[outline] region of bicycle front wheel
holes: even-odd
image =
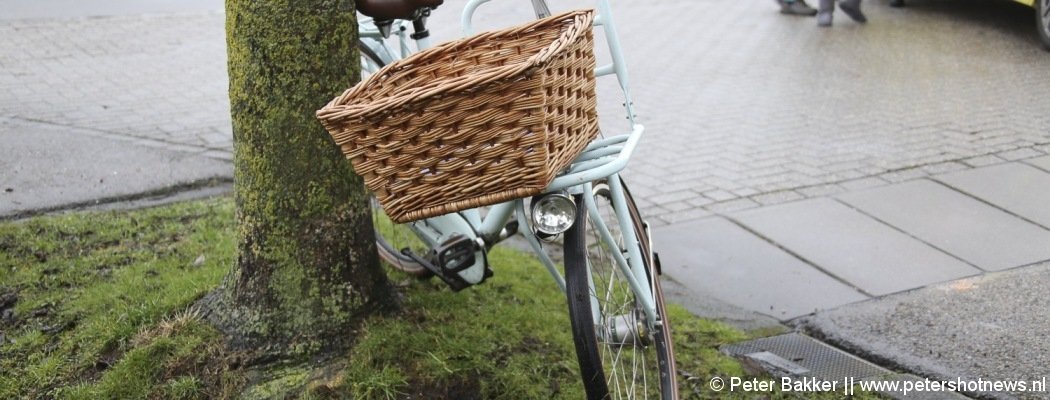
[[[598,215],[611,234],[612,241],[606,240],[593,222],[588,228],[588,213],[582,196],[577,196],[578,211],[575,223],[565,235],[565,276],[570,318],[583,382],[589,399],[677,399],[677,388],[671,336],[662,293],[651,255],[647,234],[631,197],[624,186],[623,192],[627,205],[626,214],[631,216],[621,223],[612,200],[613,192],[607,183],[596,183],[592,194]],[[653,299],[658,321],[650,321],[639,298],[618,266],[616,259],[618,253],[626,259],[628,246],[636,247],[642,254],[645,282],[638,282],[641,290]],[[622,233],[626,229],[634,230],[637,240],[629,243]]]

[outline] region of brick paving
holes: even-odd
[[[227,88],[225,45],[223,37],[224,14],[219,13],[0,21],[0,88],[0,116],[11,118],[87,129],[102,135],[128,136],[168,148],[197,152],[212,151],[219,157],[229,158],[232,145]]]
[[[883,0],[864,3],[871,22],[859,27],[839,14],[833,29],[817,29],[814,19],[780,16],[771,2],[720,0],[668,0],[660,2],[614,2],[622,37],[628,55],[637,112],[649,131],[627,173],[636,194],[657,224],[668,224],[720,213],[899,182],[947,172],[1036,157],[1050,153],[1050,116],[1041,100],[1050,92],[1050,56],[1038,49],[1029,9],[999,3],[961,0],[914,2],[905,10],[889,9]],[[131,137],[154,145],[230,159],[231,146],[222,13],[185,13],[140,16],[0,21],[0,107],[0,117],[81,128],[84,132]],[[461,1],[450,1],[434,16],[435,37],[451,37]],[[620,102],[607,97],[602,99],[601,114],[617,115]],[[502,8],[484,22],[498,27],[505,17]],[[602,125],[610,131],[618,127],[612,117]]]
[[[935,15],[952,6],[944,2],[918,3],[905,10],[890,9],[882,2],[865,3],[871,22],[861,28],[839,15],[834,29],[816,29],[812,19],[786,17],[748,2],[716,1],[670,1],[625,13],[631,19],[620,18],[625,31],[644,31],[653,20],[687,40],[627,41],[636,82],[646,82],[635,89],[641,114],[651,133],[629,173],[636,193],[656,200],[649,210],[666,223],[678,222],[682,213],[673,202],[689,196],[702,196],[711,202],[700,206],[714,212],[771,204],[914,179],[938,173],[1044,155],[1050,138],[1050,117],[1038,100],[1050,92],[1050,57],[1036,47],[1030,11],[994,3],[963,2],[968,15]],[[992,23],[978,19],[987,14]]]

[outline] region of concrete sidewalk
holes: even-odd
[[[814,198],[751,210],[733,212],[657,229],[654,234],[666,253],[664,263],[671,276],[687,286],[785,321],[813,312],[948,281],[1050,261],[1050,210],[1045,206],[1050,199],[1050,157],[1046,156],[1023,162],[1011,162],[826,197]]]
[[[1050,342],[1045,340],[1046,300],[1038,296],[1050,283],[1044,272],[1050,256],[1050,155],[1050,116],[1043,100],[1050,91],[1050,57],[1038,48],[1029,7],[977,0],[911,0],[905,9],[888,8],[885,0],[864,2],[870,22],[862,27],[840,16],[832,29],[817,29],[814,19],[779,15],[771,1],[669,0],[658,2],[614,2],[632,76],[634,100],[647,134],[626,174],[643,210],[654,224],[672,298],[700,314],[751,328],[786,324],[812,332],[873,361],[929,377],[1020,379],[1045,375]],[[48,210],[158,196],[232,180],[232,136],[230,128],[222,2],[151,0],[123,6],[110,2],[18,2],[0,21],[0,220]],[[527,3],[498,2],[479,11],[484,26],[497,27],[532,18]],[[431,19],[435,39],[456,37],[461,0],[449,0]],[[622,105],[611,93],[615,83],[599,82],[603,130],[621,130]],[[552,1],[555,10],[590,6],[589,0]]]
[[[1019,162],[1010,162],[858,191],[726,214],[661,228],[654,231],[666,275],[678,284],[730,304],[728,309],[744,310],[798,327],[887,367],[937,379],[1035,381],[1050,375],[1046,327],[1050,325],[1050,300],[1044,295],[1050,278],[1050,155]],[[1026,398],[1047,398],[1050,393],[1016,393]],[[742,319],[739,311],[724,315],[731,323]],[[757,316],[747,320],[753,325],[765,319]],[[1004,394],[978,393],[1005,398]]]

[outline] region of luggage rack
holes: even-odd
[[[605,138],[599,138],[588,145],[584,150],[560,176],[556,177],[548,187],[547,191],[559,190],[608,177],[624,169],[628,162],[640,138],[644,132],[644,126],[635,123],[631,133]]]

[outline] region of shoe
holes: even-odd
[[[832,24],[832,18],[835,7],[835,0],[819,0],[819,11],[817,15],[817,20],[818,26],[823,27],[830,27]]]
[[[861,13],[860,6],[861,0],[839,0],[839,8],[845,12],[850,18],[859,23],[864,23],[868,21],[862,12]]]
[[[789,3],[783,0],[777,0],[781,7],[780,13],[785,14],[808,16],[812,16],[817,14],[817,10],[812,8],[806,4],[804,0],[797,0]]]
[[[832,24],[832,12],[821,12],[817,14],[817,25],[820,27],[830,27]]]

